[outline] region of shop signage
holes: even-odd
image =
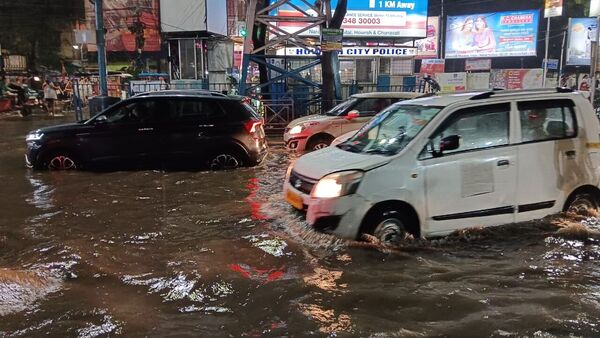
[[[467,59],[465,62],[465,71],[486,71],[491,69],[492,60],[490,59]]]
[[[427,22],[428,0],[348,0],[347,12],[342,25],[345,37],[409,37],[422,38],[427,36]],[[294,17],[300,17],[305,16],[303,12],[316,17],[316,11],[308,5],[309,1],[301,0],[291,0],[290,3],[274,8],[270,15]],[[288,33],[294,33],[307,26],[305,22],[273,22]],[[319,27],[314,27],[300,35],[319,36]],[[331,9],[335,10],[338,0],[331,0]],[[270,0],[270,5],[275,4],[281,0]]]
[[[443,73],[445,70],[445,59],[423,59],[421,64],[420,73],[423,74],[428,74],[432,75],[434,74]]]
[[[557,59],[548,59],[547,68],[547,69],[552,70],[558,70],[559,60]],[[542,67],[543,69],[546,63],[546,60],[543,60]]]
[[[415,57],[417,54],[417,48],[409,47],[372,47],[356,46],[354,47],[343,47],[341,52],[339,54],[340,56],[357,57]],[[317,49],[291,48],[286,48],[277,50],[277,55],[302,56],[316,56],[321,54],[321,50]]]
[[[462,58],[495,57],[536,56],[539,16],[539,11],[535,10],[477,14],[447,17],[446,52],[445,57],[451,59]]]
[[[342,51],[343,29],[339,29],[323,28],[321,32],[321,51]]]
[[[545,0],[545,6],[544,17],[546,18],[553,17],[562,16],[563,8],[563,0]]]
[[[573,18],[569,20],[568,35],[568,43],[566,63],[568,65],[591,65],[591,49],[592,41],[595,40],[596,34],[597,21],[596,18]]]

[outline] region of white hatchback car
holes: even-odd
[[[285,130],[284,136],[284,140],[288,149],[298,151],[311,151],[328,147],[335,138],[345,133],[357,130],[370,120],[374,116],[388,106],[399,101],[417,98],[424,95],[423,93],[405,92],[372,92],[352,95],[349,99],[341,103],[324,114],[311,115],[296,119],[289,123]]]
[[[289,168],[284,187],[285,198],[295,208],[307,211],[307,221],[315,228],[354,240],[364,233],[373,235],[384,242],[395,242],[410,234],[416,237],[442,236],[459,229],[477,226],[491,226],[536,219],[574,207],[597,207],[600,199],[600,124],[591,105],[582,94],[565,89],[542,89],[525,91],[495,91],[438,96],[399,102],[387,108],[349,139],[335,146],[302,156]]]

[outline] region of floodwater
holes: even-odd
[[[1,120],[0,125],[0,336],[68,336],[87,337],[123,335],[130,336],[217,336],[466,337],[531,337],[600,336],[600,245],[596,218],[575,215],[559,216],[528,224],[464,231],[439,240],[411,242],[396,248],[344,241],[308,230],[302,218],[281,200],[281,187],[286,168],[292,159],[283,149],[275,147],[264,166],[228,172],[178,172],[144,171],[104,173],[80,172],[33,172],[23,167],[24,137],[28,130],[60,121],[38,120]]]

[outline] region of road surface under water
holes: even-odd
[[[90,337],[121,334],[129,336],[251,336],[470,337],[533,337],[600,336],[600,246],[593,217],[561,216],[526,224],[466,231],[438,240],[412,242],[394,249],[345,241],[310,231],[301,217],[282,201],[281,190],[285,170],[292,159],[282,148],[274,148],[264,166],[225,172],[178,172],[144,171],[103,173],[83,172],[34,172],[23,168],[24,136],[28,130],[60,121],[0,120],[0,336],[67,336]],[[559,230],[566,225],[578,231]]]

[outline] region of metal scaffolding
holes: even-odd
[[[294,69],[287,66],[280,67],[270,63],[268,59],[281,59],[286,57],[279,55],[268,55],[269,52],[279,47],[292,45],[300,48],[313,50],[319,46],[315,44],[315,40],[301,35],[313,28],[325,26],[331,13],[329,0],[317,1],[317,5],[311,3],[307,0],[298,0],[294,2],[302,1],[313,13],[309,13],[295,5],[292,0],[280,0],[273,3],[264,9],[257,11],[257,0],[250,0],[247,9],[247,29],[248,33],[245,39],[241,79],[239,86],[240,94],[245,95],[254,90],[268,86],[288,79],[292,79],[321,91],[321,84],[302,77],[300,73],[321,64],[320,57],[314,57],[310,63]],[[268,73],[279,74],[269,78],[268,82],[250,85],[246,84],[248,77],[248,68],[251,62],[266,66]],[[269,37],[264,46],[255,48],[252,39],[256,25],[265,24]],[[276,16],[277,9],[287,5],[300,12],[302,16]],[[300,23],[302,28],[292,33],[286,31],[279,26],[283,23]]]

